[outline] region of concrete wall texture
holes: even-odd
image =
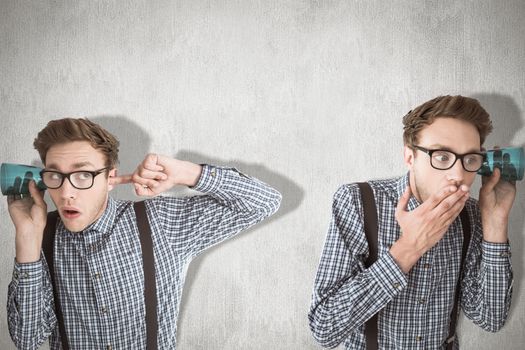
[[[493,117],[495,131],[485,144],[523,146],[525,139],[525,4],[524,0],[496,1],[274,1],[208,1],[196,0],[102,1],[0,0],[0,67],[1,111],[0,162],[39,163],[31,144],[35,135],[51,119],[67,116],[88,116],[117,135],[121,141],[121,173],[132,171],[148,151],[166,154],[196,162],[230,164],[277,187],[284,195],[281,211],[270,220],[208,251],[194,262],[188,272],[178,333],[179,349],[320,349],[309,333],[307,315],[314,278],[330,217],[332,195],[341,183],[403,175],[401,117],[414,106],[440,94],[462,94],[477,97]],[[459,328],[463,349],[523,349],[525,345],[524,238],[525,182],[521,182],[509,223],[515,275],[513,303],[507,325],[497,334],[486,333],[462,317]],[[0,229],[0,304],[5,305],[14,257],[14,229],[8,217],[7,204],[2,199]],[[5,307],[0,307],[0,349],[13,349],[7,328]],[[129,188],[119,188],[113,195],[123,198],[135,198]]]

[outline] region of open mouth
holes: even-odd
[[[76,210],[73,210],[67,209],[62,211],[64,217],[70,219],[78,217],[80,214],[80,212]]]

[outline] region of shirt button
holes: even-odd
[[[21,277],[22,278],[28,278],[29,276],[28,272],[24,272]]]
[[[506,257],[510,256],[510,253],[508,252],[501,252],[500,255],[502,257]]]
[[[429,269],[431,266],[431,264],[427,263],[426,263],[423,265],[424,269]]]
[[[94,278],[98,280],[99,278],[100,280],[101,274],[97,272],[97,273],[94,274]]]
[[[216,170],[214,169],[212,169],[210,173],[210,175],[214,177],[215,175],[216,177]]]
[[[422,342],[422,337],[420,336],[416,336],[416,341],[420,342],[421,340]]]
[[[420,298],[419,301],[420,304],[425,304],[426,302],[427,301],[423,298]]]
[[[111,345],[107,345],[106,350],[112,350],[112,346]]]
[[[16,271],[13,272],[13,277],[14,279],[18,279],[19,277],[19,273]]]
[[[392,285],[393,287],[397,289],[400,288],[400,283],[396,282],[395,281]]]
[[[107,311],[106,307],[102,307],[101,309],[101,313],[104,314],[108,313],[107,312]]]

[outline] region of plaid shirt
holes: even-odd
[[[106,210],[100,218],[81,233],[71,233],[58,221],[54,248],[57,285],[71,349],[145,349],[146,339],[144,293],[144,279],[139,234],[132,202],[110,199]],[[158,329],[158,349],[175,349],[178,311],[186,272],[190,261],[202,251],[240,232],[276,212],[280,204],[281,194],[258,180],[245,176],[234,169],[214,167],[205,165],[195,189],[207,195],[180,198],[160,196],[146,201],[147,214],[151,225],[156,274]],[[51,349],[60,349],[60,343],[48,268],[43,255],[38,263],[15,264],[13,278],[8,291],[8,319],[10,334],[17,347],[23,349],[37,349],[49,336]]]
[[[310,327],[316,340],[325,347],[335,347],[343,341],[346,349],[365,349],[364,323],[378,312],[378,340],[380,349],[442,349],[448,335],[450,314],[454,303],[455,284],[458,279],[463,238],[461,222],[458,217],[438,244],[421,257],[408,275],[404,274],[390,255],[389,248],[400,236],[400,229],[394,215],[398,201],[408,185],[408,174],[400,178],[369,182],[374,192],[378,215],[378,259],[368,270],[363,266],[368,254],[368,246],[363,226],[363,212],[359,189],[356,184],[344,185],[338,189],[334,197],[331,222],[326,239],[316,277],[309,317]],[[500,244],[483,241],[479,207],[476,200],[468,199],[466,206],[472,227],[472,235],[465,263],[464,277],[461,282],[461,308],[469,319],[484,329],[490,331],[497,331],[503,326],[510,306],[513,280],[510,259],[510,249],[508,243]],[[420,203],[413,197],[409,199],[408,210],[414,210]],[[454,347],[459,348],[456,336]]]

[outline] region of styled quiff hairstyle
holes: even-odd
[[[77,141],[88,141],[92,147],[102,152],[106,158],[106,162],[105,166],[111,169],[118,165],[118,161],[119,141],[110,133],[99,125],[90,121],[86,118],[63,118],[65,119],[54,120],[50,121],[45,128],[40,131],[35,139],[33,144],[35,148],[39,153],[41,159],[44,165],[46,161],[46,155],[49,149],[54,145]]]
[[[433,123],[436,118],[441,117],[448,117],[463,120],[470,123],[476,127],[480,136],[480,143],[482,146],[487,136],[493,129],[489,114],[485,110],[476,99],[458,95],[454,96],[446,95],[448,96],[440,96],[428,101],[408,112],[403,118],[404,131],[403,135],[404,145],[411,147],[418,144],[418,134],[424,127]]]

